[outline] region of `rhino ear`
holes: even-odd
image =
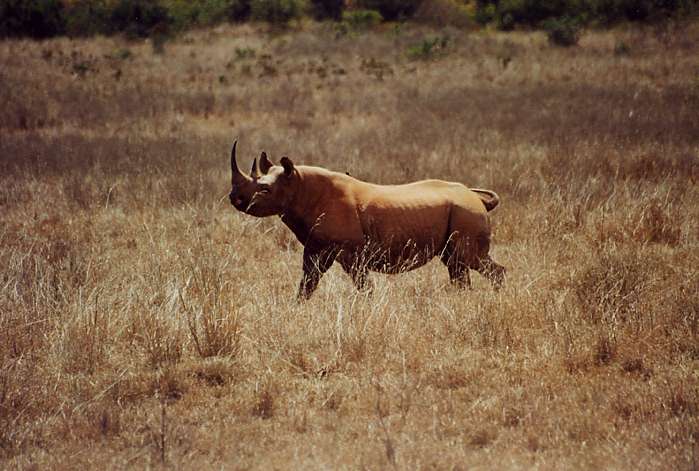
[[[262,173],[263,174],[267,174],[272,166],[274,165],[268,158],[267,154],[263,151],[261,154],[259,162],[259,168]]]
[[[282,157],[280,162],[284,169],[284,172],[286,176],[291,176],[293,173],[294,169],[294,165],[292,161],[288,157],[284,156],[285,157]]]

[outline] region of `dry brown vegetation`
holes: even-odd
[[[4,41],[0,50],[0,468],[80,469],[84,467],[462,469],[696,469],[699,455],[699,26],[586,33],[578,48],[556,49],[539,33],[449,32],[451,38],[428,60],[410,60],[405,52],[428,34],[444,34],[413,26],[340,37],[321,24],[270,34],[250,25],[187,33],[157,53],[149,43],[129,43],[119,39]],[[494,256],[509,268],[506,287],[498,293],[476,275],[472,292],[452,289],[440,262],[397,277],[374,275],[374,294],[359,294],[339,267],[332,268],[309,303],[293,302],[301,265],[300,246],[279,220],[242,216],[228,205],[228,151],[236,136],[243,162],[265,150],[277,159],[286,153],[298,162],[321,165],[375,182],[402,182],[431,176],[497,190],[503,202],[495,212]]]

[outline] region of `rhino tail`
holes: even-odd
[[[500,199],[498,195],[494,192],[489,190],[481,189],[475,189],[475,188],[470,190],[474,191],[479,196],[485,207],[488,212],[491,211],[499,205]]]

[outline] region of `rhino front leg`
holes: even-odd
[[[344,271],[352,278],[354,284],[358,291],[370,291],[371,287],[368,281],[368,268],[366,263],[359,258],[354,257],[347,259],[341,259],[340,262]]]
[[[316,250],[305,248],[303,256],[303,275],[299,287],[297,298],[300,301],[309,299],[312,294],[315,290],[322,276],[333,264],[336,256],[336,252],[332,250]]]

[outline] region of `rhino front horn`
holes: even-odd
[[[238,167],[236,159],[236,154],[237,140],[236,140],[233,145],[231,153],[231,163],[232,175],[234,178],[238,175],[242,175]]]

